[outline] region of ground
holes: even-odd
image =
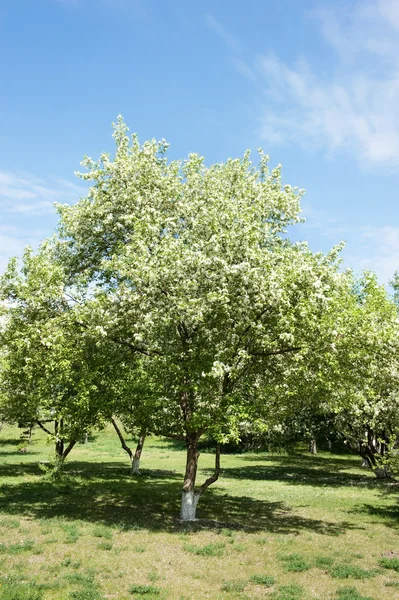
[[[368,471],[361,468],[359,457],[325,452],[314,456],[298,451],[294,454],[229,454],[222,457],[222,478],[201,497],[198,509],[198,522],[184,526],[177,520],[185,458],[183,448],[174,442],[154,437],[148,437],[142,456],[142,476],[130,477],[128,456],[122,451],[114,431],[109,428],[92,436],[88,444],[75,447],[68,458],[65,479],[53,482],[45,468],[53,450],[44,432],[35,429],[32,444],[22,453],[18,428],[5,426],[0,433],[0,600],[88,600],[146,598],[181,600],[197,599],[342,600],[379,600],[399,598],[399,484],[379,481]],[[212,453],[201,453],[199,482],[209,475],[213,462]]]

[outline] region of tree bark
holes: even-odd
[[[111,421],[117,434],[120,441],[122,447],[128,455],[130,459],[131,463],[132,474],[140,474],[139,470],[141,454],[146,436],[144,432],[140,434],[137,446],[134,455],[131,449],[126,443],[122,433],[115,420],[112,417]]]
[[[196,516],[196,508],[199,498],[195,493],[195,485],[198,463],[199,454],[197,446],[199,437],[197,433],[186,435],[186,446],[187,450],[186,467],[183,485],[180,517],[182,521],[188,521],[195,520]]]
[[[142,432],[139,437],[138,442],[135,453],[134,454],[132,462],[132,474],[135,474],[139,475],[140,473],[139,469],[140,465],[140,460],[146,436],[145,432]]]
[[[195,433],[193,434],[188,434],[186,438],[187,453],[186,468],[182,493],[180,519],[183,521],[192,521],[196,519],[196,509],[200,496],[205,492],[207,488],[219,478],[220,472],[220,444],[218,443],[216,447],[215,464],[214,474],[206,480],[202,486],[196,492],[195,487],[199,455],[198,448],[198,441],[201,433]]]
[[[309,443],[309,452],[314,455],[318,454],[317,453],[317,446],[316,439],[312,438]]]

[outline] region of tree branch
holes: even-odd
[[[155,355],[162,356],[162,352],[155,350],[150,350],[137,346],[136,346],[125,340],[120,339],[115,337],[109,337],[109,339],[119,344],[130,348],[133,352],[138,352],[147,356],[151,356]],[[89,329],[89,326],[87,324],[80,321],[75,321],[76,324],[85,329]]]
[[[290,347],[292,348],[287,348],[274,351],[266,352],[251,352],[249,353],[253,356],[260,357],[266,357],[284,354],[285,353],[301,351],[302,347]]]
[[[54,433],[50,432],[38,419],[36,422],[42,430],[46,432],[49,435],[54,436]]]
[[[111,421],[113,425],[121,443],[122,448],[126,451],[129,456],[132,461],[133,459],[133,454],[132,450],[128,447],[120,430],[116,422],[112,417]]]
[[[62,459],[65,460],[65,459],[71,451],[75,445],[76,444],[76,440],[72,440],[64,451],[62,455]]]
[[[197,493],[198,495],[199,496],[203,494],[209,486],[218,480],[220,473],[220,443],[217,443],[216,445],[215,466],[215,470],[213,475],[207,479],[204,483],[199,489]]]

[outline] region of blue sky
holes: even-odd
[[[183,157],[193,151],[204,155],[209,164],[262,146],[271,158],[271,165],[282,163],[285,182],[307,189],[302,208],[307,221],[295,231],[295,239],[306,239],[313,250],[324,250],[345,239],[344,263],[357,271],[373,268],[385,284],[399,265],[399,0],[359,0],[325,2],[321,0],[252,0],[246,4],[239,0],[188,2],[171,0],[0,0],[0,272],[10,256],[21,254],[23,247],[50,235],[57,221],[52,202],[75,202],[85,191],[73,174],[85,154],[95,157],[102,151],[112,151],[111,124],[120,112],[141,140],[167,138],[172,158]]]

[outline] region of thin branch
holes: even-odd
[[[253,356],[258,357],[266,357],[284,354],[285,353],[301,351],[302,347],[292,347],[290,348],[282,349],[274,351],[266,352],[253,352],[249,353]]]
[[[48,435],[53,436],[54,436],[54,433],[50,432],[38,419],[36,422],[42,430],[46,432]]]
[[[122,448],[126,451],[129,456],[132,461],[133,459],[133,454],[132,450],[128,447],[120,430],[116,422],[112,417],[111,421],[113,425],[121,443]]]
[[[120,339],[115,337],[108,338],[117,343],[123,345],[130,348],[133,352],[138,352],[147,356],[152,356],[154,355],[163,356],[162,352],[155,350],[148,350],[148,349],[136,346],[125,340]],[[76,324],[85,329],[89,329],[89,326],[87,324],[80,321],[75,321]]]
[[[64,290],[64,294],[74,302],[80,305],[84,304],[83,303],[75,298],[70,294]]]
[[[203,485],[199,488],[197,493],[198,495],[199,496],[203,494],[209,486],[218,480],[220,473],[220,443],[216,444],[215,467],[214,474],[205,481]]]

